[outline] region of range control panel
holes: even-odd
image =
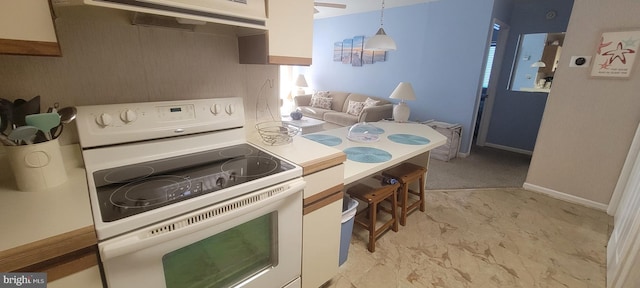
[[[244,117],[243,100],[239,97],[219,98],[155,102],[130,103],[102,105],[78,106],[76,122],[81,146],[85,148],[147,140],[242,127],[244,126]]]

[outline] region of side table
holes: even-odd
[[[300,128],[302,134],[315,133],[323,130],[323,125],[325,122],[321,120],[316,119],[307,117],[303,117],[302,119],[298,120],[294,120],[289,116],[282,116],[282,121],[289,124],[294,126]]]

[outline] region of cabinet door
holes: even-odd
[[[302,273],[302,288],[314,288],[318,287],[335,276],[338,272],[340,245],[342,203],[342,199],[329,204],[308,214],[303,217],[303,250]]]
[[[539,68],[539,72],[544,73],[546,78],[548,76],[552,76],[557,66],[556,62],[559,57],[560,51],[560,46],[549,45],[544,48],[541,60],[546,64],[546,67]]]
[[[0,53],[5,54],[60,56],[61,53],[56,34],[52,17],[51,3],[47,0],[4,0],[0,2]]]
[[[268,1],[268,9],[266,25],[268,30],[266,34],[239,37],[240,64],[269,64],[292,65],[311,65],[313,33],[313,0],[278,0],[276,1]]]
[[[343,192],[344,164],[340,164],[308,175],[303,176],[307,184],[304,191],[303,224],[302,283],[303,288],[315,288],[334,277],[337,273],[339,264],[340,242]]]
[[[311,65],[313,33],[313,0],[280,0],[278,1],[268,1],[269,5],[267,25],[268,31],[269,53],[269,62],[272,64],[298,64]]]

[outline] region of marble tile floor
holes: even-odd
[[[355,224],[347,261],[339,269],[339,273],[322,288],[413,287],[479,287],[606,287],[606,245],[612,220],[606,213],[517,188],[442,190],[427,191],[427,203],[426,212],[417,211],[408,216],[407,226],[401,226],[397,233],[389,231],[377,241],[375,254],[366,249],[368,232]]]

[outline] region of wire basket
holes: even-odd
[[[286,144],[291,142],[293,137],[299,133],[301,129],[281,121],[267,121],[256,124],[256,128],[264,143],[270,145],[279,145]]]

